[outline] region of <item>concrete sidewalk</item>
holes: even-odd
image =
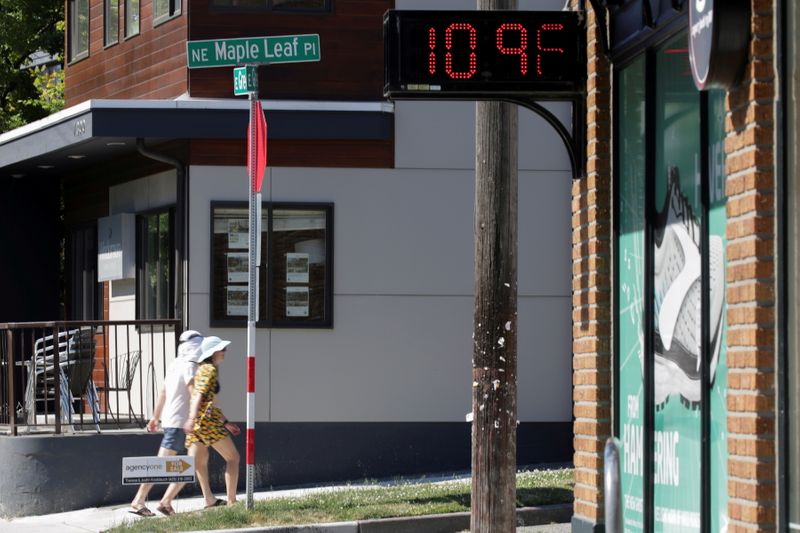
[[[219,530],[228,532],[235,531],[281,533],[451,533],[469,530],[469,513],[455,513],[455,514],[420,517],[398,518],[329,524],[321,524],[301,526],[283,526],[250,528],[235,530]],[[86,509],[54,514],[0,520],[0,533],[39,533],[102,532],[128,521],[137,520],[149,520],[129,513],[128,503],[112,506]],[[528,533],[536,532],[559,533],[570,531],[569,523],[573,507],[569,504],[518,510],[518,523],[523,524],[517,531]],[[353,485],[260,492],[254,494],[255,500],[297,496],[345,488],[352,489]],[[201,496],[180,498],[172,504],[178,513],[201,510],[204,503]],[[157,504],[151,501],[148,505],[154,512]],[[243,500],[244,496],[240,494],[239,499]]]

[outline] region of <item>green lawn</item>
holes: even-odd
[[[171,517],[142,519],[120,525],[110,532],[130,532],[177,531],[234,528],[276,525],[323,523],[470,511],[470,488],[468,479],[441,482],[400,482],[378,487],[369,482],[298,497],[290,497],[256,501],[252,511],[245,510],[243,502],[231,507],[222,507],[201,511],[181,513]],[[517,507],[523,507],[572,502],[573,469],[521,471],[517,476]]]

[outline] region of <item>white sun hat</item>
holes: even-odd
[[[218,336],[210,336],[204,338],[200,347],[201,353],[198,359],[198,362],[202,362],[211,357],[215,353],[225,349],[232,341],[220,339]]]
[[[203,340],[203,336],[195,336],[181,343],[178,348],[177,354],[178,358],[182,358],[195,363],[199,362],[199,358],[202,353],[201,347]]]

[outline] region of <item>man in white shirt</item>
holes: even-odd
[[[152,417],[147,424],[147,431],[152,432],[157,431],[159,421],[164,433],[157,456],[171,456],[185,453],[185,436],[183,427],[188,417],[194,375],[197,368],[197,359],[201,353],[200,346],[204,337],[198,332],[193,330],[187,330],[180,337],[177,357],[168,370],[153,411]],[[147,497],[152,487],[152,484],[142,484],[132,502],[130,513],[145,517],[155,516],[153,512],[146,506]],[[183,483],[171,483],[167,489],[156,510],[165,515],[171,515],[175,513],[171,505],[172,501],[184,485]]]

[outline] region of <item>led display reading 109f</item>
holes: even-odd
[[[585,78],[585,62],[583,58],[583,34],[579,31],[577,13],[571,12],[471,11],[388,11],[383,22],[386,57],[386,95],[391,96],[446,96],[450,94],[465,96],[471,93],[526,93],[557,96],[559,92],[573,92],[579,90]]]

